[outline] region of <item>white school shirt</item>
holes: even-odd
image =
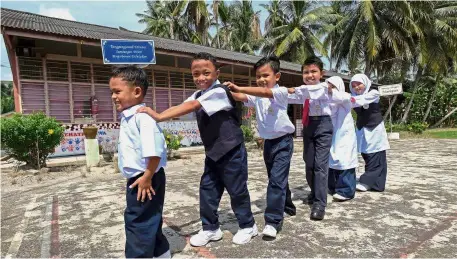
[[[123,176],[127,178],[132,178],[144,172],[147,168],[150,157],[161,157],[160,161],[155,172],[157,172],[161,167],[165,168],[167,161],[167,148],[164,136],[161,129],[154,119],[145,113],[136,113],[137,108],[146,105],[143,103],[131,107],[121,112],[120,130],[118,142],[118,166]]]
[[[345,92],[344,82],[341,78],[335,76],[326,80],[336,86],[338,90],[333,90],[330,101],[330,106],[332,113],[331,117],[334,130],[333,129],[332,144],[330,150],[329,163],[329,167],[336,170],[345,170],[358,167],[357,142],[354,121],[351,113],[352,107],[350,100],[350,94]]]
[[[291,104],[301,104],[303,105],[306,99],[310,99],[310,104],[312,100],[313,101],[322,101],[328,104],[329,98],[327,84],[328,83],[319,83],[321,84],[313,85],[302,85],[298,87],[295,88],[295,93],[293,94],[288,94],[288,103]],[[328,115],[332,114],[331,113],[329,106],[328,109]]]
[[[204,90],[199,90],[194,93],[183,102],[186,102],[196,100],[201,104],[202,108],[208,116],[210,116],[219,111],[224,110],[228,111],[233,108],[232,104],[228,98],[226,91],[220,87],[213,89],[215,85],[220,84],[219,80],[216,80],[208,89]],[[187,119],[196,119],[195,111],[184,116]],[[203,92],[200,97],[196,99],[196,95],[201,91]]]
[[[309,116],[320,116],[331,115],[331,110],[329,104],[329,99],[327,91],[328,90],[326,81],[315,85],[303,85],[295,88],[295,94],[291,94],[289,98],[289,103],[299,104],[303,105],[306,99],[310,99],[309,104]],[[321,88],[325,88],[325,92],[316,91],[317,89],[324,90]],[[320,86],[320,89],[315,87]],[[307,97],[306,94],[310,94]]]
[[[385,127],[383,121],[377,126],[371,130],[367,128],[363,127],[360,130],[356,129],[357,140],[358,146],[358,152],[367,154],[374,153],[390,149],[390,147]],[[369,103],[378,103],[380,98],[380,94],[377,90],[373,90],[360,95],[352,96],[356,102],[351,106],[356,107],[360,107],[364,110],[364,106],[368,108]]]
[[[288,91],[286,87],[280,87],[276,84],[272,90],[273,94],[273,98],[264,98],[247,95],[247,101],[243,104],[248,107],[255,107],[259,134],[261,138],[268,139],[275,139],[294,132],[295,128],[289,118],[287,113],[288,101]]]

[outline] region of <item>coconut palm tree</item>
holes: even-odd
[[[265,52],[273,52],[278,56],[284,59],[292,61],[302,62],[309,56],[318,54],[327,55],[327,51],[319,38],[323,35],[326,25],[336,20],[339,16],[334,14],[332,8],[328,5],[321,3],[298,1],[279,1],[279,3],[275,2],[270,3],[269,11],[270,15],[268,20],[274,21],[275,25],[269,25],[266,32]],[[278,3],[280,12],[276,14],[272,13],[273,10],[278,10]]]
[[[189,1],[186,9],[184,15],[188,24],[189,31],[191,32],[191,41],[198,44],[205,45],[209,45],[210,41],[209,40],[209,33],[208,31],[210,27],[211,23],[211,18],[210,13],[207,7],[208,7],[205,1],[201,0],[196,0],[194,1]]]
[[[165,38],[176,39],[178,40],[189,41],[190,37],[187,23],[183,13],[186,7],[187,1],[150,1],[146,1],[148,9],[142,13],[137,13],[136,16],[140,18],[138,22],[141,23],[146,24],[146,28],[143,33]]]
[[[255,12],[252,5],[252,1],[235,1],[230,7],[231,22],[231,26],[232,34],[230,39],[231,49],[241,52],[253,54],[256,50],[260,49],[262,40],[263,39],[260,27],[260,11]]]
[[[264,32],[265,30],[264,40],[264,44],[261,52],[265,55],[273,54],[276,48],[274,44],[274,39],[279,35],[278,31],[273,31],[274,28],[280,27],[284,25],[286,18],[280,7],[280,0],[274,0],[267,4],[261,4],[262,7],[268,12],[268,16],[265,21],[265,25]]]
[[[427,17],[427,12],[430,8],[430,5],[424,4],[422,5],[418,4],[413,8],[412,3],[407,1],[396,1],[392,2],[376,1],[366,0],[368,1],[346,2],[339,3],[338,9],[343,17],[333,28],[329,33],[332,37],[332,57],[335,59],[337,68],[346,63],[350,70],[355,69],[362,61],[365,65],[365,74],[370,75],[376,67],[381,61],[388,60],[392,58],[403,60],[408,60],[412,58],[416,44],[415,39],[422,39],[423,37],[421,29],[418,22],[414,18],[414,12]]]
[[[232,27],[232,22],[233,18],[231,14],[232,12],[233,6],[228,5],[223,1],[214,1],[212,6],[213,12],[213,25],[216,26],[216,33],[212,42],[211,41],[211,46],[215,47],[229,50],[233,50],[231,43]]]
[[[456,68],[457,54],[457,1],[451,2],[430,2],[431,10],[425,20],[422,15],[416,13],[416,20],[422,19],[421,26],[423,32],[423,36],[416,47],[417,62],[415,62],[417,69],[416,77],[411,96],[405,109],[401,122],[406,123],[416,94],[419,87],[419,82],[424,71],[435,75],[436,83],[430,99],[426,113],[424,115],[423,121],[426,121],[429,113],[441,79],[447,75],[452,70]]]

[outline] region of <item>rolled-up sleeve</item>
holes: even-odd
[[[228,99],[226,91],[222,88],[217,88],[208,91],[198,98],[197,99],[208,116],[210,116],[219,111],[224,110],[229,110],[233,108],[231,104],[229,99]]]
[[[288,91],[286,87],[278,87],[276,88],[272,88],[271,90],[273,94],[273,99],[280,105],[284,107],[287,107],[288,103]]]
[[[254,107],[255,105],[256,97],[251,95],[246,95],[247,99],[247,101],[245,102],[242,103],[247,107]]]
[[[159,129],[157,125],[156,121],[146,114],[139,114],[137,120],[137,124],[139,128],[141,144],[141,153],[143,158],[152,157],[162,157],[162,155],[166,150],[166,146],[165,139],[163,133]]]

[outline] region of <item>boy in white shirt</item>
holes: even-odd
[[[195,93],[180,105],[172,107],[159,114],[148,107],[139,108],[138,112],[146,112],[159,122],[191,113],[195,113],[202,141],[204,145],[206,155],[204,172],[201,178],[200,187],[200,212],[203,228],[199,233],[191,237],[190,244],[194,246],[203,246],[212,241],[220,240],[223,236],[218,219],[218,207],[225,187],[230,196],[232,208],[238,220],[239,229],[232,241],[236,244],[244,244],[249,242],[258,232],[251,209],[250,197],[247,185],[248,174],[247,167],[247,154],[243,134],[240,128],[241,118],[235,102],[229,89],[218,81],[219,70],[215,59],[210,53],[198,53],[191,62],[191,70],[194,82],[200,90]]]

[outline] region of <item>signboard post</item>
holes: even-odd
[[[379,91],[381,96],[389,96],[389,109],[391,109],[391,95],[396,95],[401,94],[403,93],[402,84],[400,83],[401,84],[383,85],[379,86]],[[389,138],[392,139],[399,139],[399,133],[393,133],[392,130],[392,120],[391,111],[389,111],[390,131]]]
[[[144,65],[155,64],[156,60],[155,49],[153,40],[137,40],[115,39],[102,39],[101,44],[104,64],[109,64],[118,65],[123,64],[128,65],[135,64]]]

